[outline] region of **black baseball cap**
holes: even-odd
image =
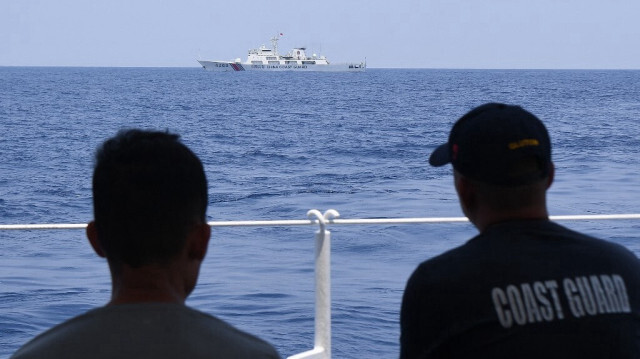
[[[450,133],[448,142],[436,148],[429,158],[429,163],[433,166],[442,166],[450,162],[455,170],[472,179],[491,184],[509,186],[528,184],[547,176],[551,168],[551,147],[549,135],[543,123],[534,115],[518,106],[495,103],[488,103],[475,108],[460,118],[454,125]]]

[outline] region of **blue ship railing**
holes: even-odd
[[[339,225],[396,224],[469,222],[466,217],[392,218],[362,219],[340,219],[338,211],[331,209],[327,210],[324,214],[314,208],[307,213],[308,220],[278,220],[256,221],[215,221],[207,222],[213,227],[241,227],[252,226],[256,227],[275,226],[315,225],[320,226],[315,235],[315,323],[314,345],[313,349],[290,356],[286,359],[331,359],[331,305],[330,256],[331,234],[327,227],[331,225]],[[551,220],[557,221],[578,220],[605,220],[640,219],[640,214],[611,214],[609,215],[570,215],[550,216]],[[0,230],[66,229],[85,229],[87,224],[0,224]]]

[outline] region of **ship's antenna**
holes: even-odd
[[[271,38],[272,45],[273,51],[274,49],[274,54],[277,56],[279,56],[277,47],[277,43],[279,39],[279,37],[283,36],[282,32],[281,34],[280,32],[279,34]]]

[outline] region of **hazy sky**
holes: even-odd
[[[266,44],[273,35],[283,33],[279,46],[280,53],[287,52],[294,46],[306,46],[313,52],[326,55],[333,62],[368,60],[368,67],[399,68],[550,68],[640,69],[640,0],[332,0],[237,0],[0,0],[0,66],[198,66],[196,59],[230,60],[239,57],[246,61],[247,50]]]

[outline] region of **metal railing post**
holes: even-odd
[[[310,210],[307,214],[309,218],[314,217],[318,220],[319,228],[315,235],[315,320],[314,349],[289,357],[288,359],[331,359],[331,251],[331,233],[326,228],[327,221],[334,217],[338,217],[339,213],[331,208],[323,215],[317,210]]]
[[[314,347],[320,347],[324,349],[324,353],[323,358],[327,359],[331,358],[331,270],[330,262],[331,242],[331,232],[322,224],[316,233],[315,244],[315,274],[316,306],[315,310],[316,314],[315,321],[315,334]]]

